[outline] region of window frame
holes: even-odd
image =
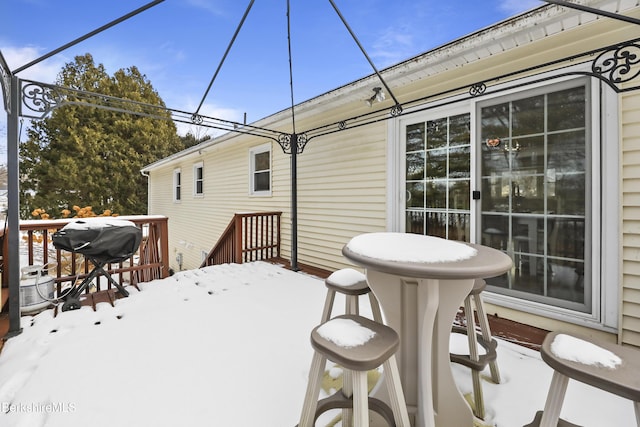
[[[272,195],[272,176],[273,166],[272,145],[269,143],[254,147],[249,150],[249,161],[250,165],[249,182],[249,193],[251,196],[262,197],[268,197]],[[269,184],[269,190],[256,190],[255,185],[255,178],[257,173],[267,173],[268,172],[269,176],[268,180]],[[269,169],[256,171],[256,156],[265,152],[269,152]]]
[[[182,197],[182,172],[181,168],[174,168],[173,173],[172,198],[174,203],[181,203]]]
[[[193,196],[196,198],[200,198],[204,197],[204,164],[203,161],[193,164]],[[202,176],[198,177],[198,171],[201,171],[201,175]],[[198,184],[200,184],[200,188],[198,188]]]

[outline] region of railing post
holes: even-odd
[[[241,264],[242,262],[242,252],[243,246],[242,239],[243,233],[242,220],[242,216],[236,213],[234,216],[235,229],[234,236],[235,241],[234,250],[234,262]]]
[[[281,214],[280,212],[277,216],[277,257],[280,258],[281,254]]]
[[[2,232],[3,241],[2,246],[2,287],[4,288],[8,287],[7,263],[8,247],[7,231],[6,228]]]
[[[164,218],[159,224],[160,230],[159,236],[160,244],[160,252],[159,256],[161,265],[161,277],[165,278],[169,276],[169,258],[168,235],[168,218]]]

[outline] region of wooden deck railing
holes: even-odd
[[[209,254],[200,267],[226,263],[240,263],[261,260],[275,259],[280,257],[281,212],[263,212],[259,213],[236,213]]]
[[[54,277],[59,292],[63,283],[68,282],[81,281],[94,267],[80,255],[56,249],[51,242],[51,234],[78,218],[45,220],[29,220],[20,222],[20,227],[22,238],[20,243],[21,267],[28,265],[51,265],[47,272]],[[143,230],[143,238],[137,253],[127,260],[118,263],[108,264],[105,268],[114,279],[120,283],[129,283],[134,284],[155,279],[167,277],[169,273],[168,246],[168,218],[163,216],[121,216],[116,218],[131,221]],[[7,258],[7,239],[3,238],[3,246],[2,272],[7,270],[3,267],[12,261]],[[105,289],[111,289],[111,283],[103,277],[96,278],[95,290],[101,290],[102,282],[106,285]],[[3,273],[2,280],[3,294],[7,293],[8,277]]]

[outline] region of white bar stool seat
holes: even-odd
[[[324,281],[327,288],[327,293],[321,321],[322,324],[330,319],[336,294],[338,292],[345,295],[345,314],[350,314],[359,315],[359,296],[368,294],[374,320],[383,324],[379,303],[369,287],[364,274],[352,268],[344,268],[334,272]]]
[[[353,406],[353,427],[370,427],[369,410],[373,410],[382,416],[390,427],[410,427],[409,419],[395,356],[399,346],[399,336],[392,328],[364,317],[353,315],[340,315],[314,328],[311,334],[311,344],[315,351],[312,362],[307,390],[300,421],[297,427],[312,427],[318,417],[326,410]],[[350,371],[352,383],[353,396],[345,396],[340,390],[328,398],[318,401],[325,364],[327,359]],[[391,405],[391,409],[386,403],[368,396],[367,371],[374,369],[383,365]]]

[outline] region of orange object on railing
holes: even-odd
[[[280,221],[282,212],[261,212],[259,213],[236,213],[220,237],[218,241],[206,257],[201,267],[212,265],[228,263],[240,263],[261,260],[275,259],[280,257],[281,225]]]
[[[116,218],[131,221],[143,230],[143,239],[137,254],[126,261],[115,264],[108,264],[106,269],[110,274],[115,276],[120,283],[128,282],[132,284],[167,277],[169,273],[168,248],[168,219],[164,216],[120,216]],[[49,270],[49,274],[54,276],[59,291],[63,283],[68,282],[80,281],[87,276],[91,268],[87,261],[80,255],[56,249],[51,242],[50,236],[67,224],[83,218],[69,218],[52,220],[29,220],[20,222],[20,229],[26,244],[22,256],[26,256],[27,265],[50,265],[57,264]],[[4,242],[2,265],[6,265],[11,261],[7,259],[6,238]],[[3,273],[2,278],[3,293],[7,292],[7,277]],[[96,282],[96,290],[101,290],[100,277]],[[107,289],[112,286],[107,280]]]

